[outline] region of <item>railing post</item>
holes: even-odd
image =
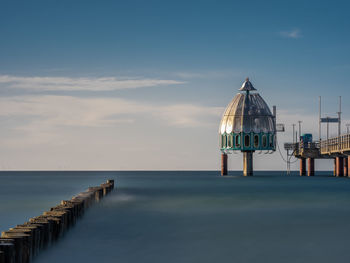
[[[329,154],[329,142],[327,138],[326,143],[327,154],[328,152]]]

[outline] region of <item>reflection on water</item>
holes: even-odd
[[[138,262],[289,262],[347,262],[350,254],[347,248],[350,238],[350,228],[346,225],[350,218],[350,179],[323,176],[311,178],[294,176],[284,177],[275,172],[259,172],[257,177],[245,178],[236,175],[228,178],[217,177],[215,172],[100,172],[80,174],[68,172],[64,174],[43,174],[39,176],[19,174],[10,176],[0,176],[0,183],[6,182],[10,189],[14,185],[24,188],[13,196],[10,190],[1,194],[1,200],[10,199],[17,210],[23,205],[25,211],[32,213],[47,209],[51,204],[82,190],[88,185],[96,185],[108,178],[117,179],[117,190],[89,210],[84,217],[57,245],[41,254],[35,262],[125,262],[129,263]],[[10,205],[1,202],[0,207],[2,211],[19,216]],[[8,226],[10,217],[4,217],[1,213],[1,226]],[[31,186],[36,189],[44,187],[46,189],[38,193],[28,190]],[[24,184],[13,183],[19,177]]]

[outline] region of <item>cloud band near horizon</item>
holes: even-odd
[[[149,87],[175,85],[184,84],[185,82],[176,80],[166,79],[147,78],[105,77],[41,77],[37,76],[29,77],[6,75],[0,75],[0,86],[10,88],[34,90],[49,91],[108,91],[126,89],[133,89]]]

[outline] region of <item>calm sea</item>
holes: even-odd
[[[232,176],[225,178],[219,177],[217,172],[0,172],[0,230],[5,230],[43,212],[53,206],[90,186],[98,185],[107,179],[116,179],[117,189],[100,203],[90,208],[74,228],[70,230],[58,244],[42,253],[37,259],[35,263],[82,262],[162,263],[211,262],[264,262],[268,263],[325,262],[350,262],[350,179],[329,177],[330,172],[314,177],[282,176],[282,172],[257,172],[255,177]]]

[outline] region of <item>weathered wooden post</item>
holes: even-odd
[[[15,249],[14,240],[8,239],[1,239],[0,237],[0,262],[3,263],[15,263]]]
[[[36,256],[40,248],[40,229],[36,226],[17,226],[14,228],[10,228],[10,231],[18,232],[22,232],[31,235],[32,239],[32,249],[31,253],[33,257]]]
[[[109,180],[97,187],[91,187],[86,191],[79,194],[68,201],[63,201],[57,206],[53,207],[39,216],[32,218],[28,222],[9,229],[8,231],[2,232],[0,240],[0,263],[29,263],[38,254],[40,250],[45,248],[51,244],[64,234],[70,227],[74,225],[78,217],[81,217],[86,209],[92,204],[99,201],[114,188],[114,180]]]
[[[35,256],[40,250],[40,249],[44,248],[45,232],[45,225],[41,224],[35,224],[28,222],[26,223],[21,225],[17,225],[16,228],[33,229],[36,240],[35,241],[36,249]]]
[[[29,253],[30,260],[35,256],[36,248],[36,242],[37,237],[35,234],[33,229],[27,228],[10,228],[9,230],[4,233],[9,234],[15,233],[18,234],[24,234],[28,235],[28,239]]]
[[[22,258],[23,240],[21,237],[15,237],[11,238],[0,238],[0,243],[12,243],[14,246],[14,252],[12,256],[11,255],[7,255],[5,251],[3,251],[5,254],[5,258],[10,258],[12,257],[13,262],[22,262]]]
[[[28,222],[24,224],[28,224],[39,225],[41,229],[41,248],[43,249],[47,247],[52,241],[52,235],[53,223],[48,220],[45,218],[34,217],[36,218],[30,218],[29,222]]]
[[[2,233],[1,237],[15,240],[16,244],[16,253],[15,262],[24,263],[29,263],[31,258],[30,236],[27,234],[21,233],[17,233],[6,231],[7,232],[2,232]]]
[[[55,241],[60,237],[62,236],[65,230],[65,223],[64,219],[65,219],[63,215],[61,216],[58,215],[53,213],[45,212],[44,212],[42,216],[39,216],[47,220],[52,223],[53,227],[52,232],[52,240]]]
[[[111,190],[114,189],[114,185],[115,181],[112,179],[110,179],[106,181],[106,183],[111,185]]]
[[[103,188],[101,187],[89,187],[87,191],[90,192],[92,192],[93,193],[95,198],[94,200],[97,202],[98,202],[102,199],[103,195]]]

